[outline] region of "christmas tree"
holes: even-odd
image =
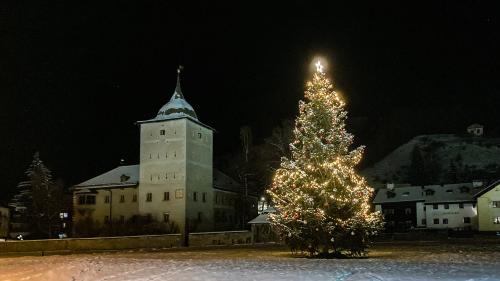
[[[371,212],[370,201],[373,191],[364,178],[357,174],[354,168],[361,160],[364,147],[359,147],[350,151],[354,136],[346,131],[345,122],[347,115],[342,97],[335,92],[319,61],[312,82],[306,83],[305,100],[299,102],[299,115],[296,119],[292,143],[290,144],[291,158],[282,158],[280,167],[275,173],[271,187],[268,191],[278,211],[270,216],[271,224],[278,232],[292,249],[306,252],[313,256],[356,256],[365,254],[369,243],[369,238],[377,233],[382,228],[382,217],[379,212]]]

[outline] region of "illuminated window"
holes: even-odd
[[[175,192],[175,197],[176,199],[180,199],[183,198],[183,190],[181,189],[176,189]]]
[[[500,201],[492,201],[492,207],[495,208],[500,208]]]
[[[500,224],[500,217],[495,217],[493,221],[494,224]]]
[[[152,200],[152,193],[147,193],[146,200],[147,202],[151,202]]]

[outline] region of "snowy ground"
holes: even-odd
[[[265,247],[257,248],[235,248],[180,251],[176,250],[147,252],[139,251],[35,257],[0,257],[0,280],[174,280],[178,281],[189,280],[220,280],[224,281],[267,280],[421,280],[500,280],[500,244],[477,245],[473,246],[461,244],[447,245],[428,244],[424,245],[392,245],[376,245],[372,250],[369,258],[363,259],[322,260],[293,257],[285,249]]]

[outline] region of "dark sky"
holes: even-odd
[[[181,83],[186,99],[195,109],[201,121],[217,129],[215,156],[239,149],[239,127],[249,124],[258,140],[268,135],[282,118],[294,118],[309,72],[309,64],[316,55],[324,56],[330,63],[329,73],[348,102],[350,128],[357,138],[357,143],[367,144],[367,162],[375,161],[391,149],[418,134],[463,132],[466,125],[475,122],[485,124],[487,134],[499,135],[498,112],[500,104],[499,81],[499,11],[492,2],[481,1],[443,2],[435,1],[427,5],[392,4],[367,6],[363,3],[328,5],[306,1],[289,1],[275,8],[265,2],[249,1],[238,6],[212,3],[179,5],[179,1],[152,0],[148,1],[49,1],[21,1],[0,7],[0,148],[3,198],[21,180],[34,152],[38,150],[55,175],[73,184],[115,167],[123,157],[127,163],[136,163],[138,158],[138,128],[133,122],[154,117],[161,106],[169,100],[175,86],[177,64],[185,65]]]

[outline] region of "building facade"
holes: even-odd
[[[385,218],[387,231],[404,231],[413,228],[444,229],[463,230],[476,230],[478,225],[476,200],[474,198],[473,194],[481,188],[472,183],[460,183],[456,184],[400,187],[379,190],[373,202],[377,211],[381,211]]]
[[[478,213],[478,225],[479,231],[491,232],[495,231],[496,232],[500,232],[500,181],[497,181],[487,187],[473,196],[477,199]]]
[[[10,224],[10,213],[8,208],[0,206],[0,238],[4,238],[3,239],[7,238],[9,234]]]
[[[176,88],[169,102],[162,107],[155,118],[137,122],[140,132],[140,165],[121,166],[101,175],[77,185],[74,188],[74,219],[75,225],[79,220],[90,218],[101,223],[107,223],[119,220],[123,221],[137,215],[149,217],[155,221],[175,224],[181,232],[188,231],[207,231],[231,228],[238,224],[238,207],[242,192],[240,184],[228,184],[235,181],[213,168],[213,129],[199,121],[193,108],[185,99],[181,91],[179,75],[178,74]],[[257,202],[257,198],[246,198]]]

